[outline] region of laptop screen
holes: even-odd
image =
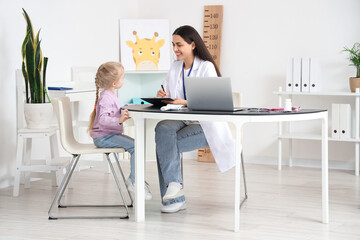
[[[185,88],[187,99],[187,104],[189,109],[196,110],[229,111],[233,111],[234,109],[232,96],[231,79],[228,77],[186,77],[185,80]]]

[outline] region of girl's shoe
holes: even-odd
[[[184,201],[180,202],[176,202],[172,204],[167,205],[163,205],[161,209],[161,212],[166,213],[173,213],[186,209],[186,202]]]
[[[130,194],[134,201],[135,197],[135,187],[130,178],[129,177],[126,181],[126,186]],[[145,200],[150,200],[152,199],[152,195],[151,193],[149,184],[145,181]]]

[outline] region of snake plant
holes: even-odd
[[[43,58],[41,48],[40,46],[41,40],[39,39],[40,29],[37,33],[36,37],[34,39],[34,32],[32,24],[29,16],[23,8],[23,15],[26,21],[27,25],[26,31],[26,35],[22,45],[21,51],[22,57],[22,71],[25,81],[25,85],[26,103],[45,103],[46,101],[45,95],[50,103],[50,99],[46,90],[46,69],[48,60],[47,56]],[[42,67],[44,68],[42,72]]]

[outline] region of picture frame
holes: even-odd
[[[170,43],[169,20],[165,19],[120,19],[120,60],[126,71],[167,71],[170,67]]]

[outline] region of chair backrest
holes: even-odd
[[[53,107],[56,113],[57,118],[59,126],[60,138],[61,143],[63,147],[67,152],[72,153],[75,146],[79,143],[75,140],[73,131],[72,120],[71,108],[70,101],[69,97],[61,97],[59,98],[52,99],[52,101]]]
[[[234,107],[242,107],[242,93],[238,92],[232,92],[233,102]],[[233,138],[235,138],[235,125],[234,127],[233,123],[229,123],[230,130],[232,134]]]

